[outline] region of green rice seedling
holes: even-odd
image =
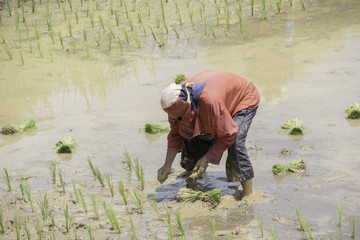
[[[46,20],[47,25],[49,32],[52,27],[52,24],[51,15],[49,16],[48,17],[47,15]]]
[[[30,1],[32,2],[32,13],[35,13],[36,9],[36,1],[34,0]]]
[[[251,16],[255,15],[254,14],[254,0],[250,0],[251,10]]]
[[[121,195],[124,201],[124,204],[127,205],[128,203],[128,201],[125,189],[122,181],[120,181],[122,180],[118,181],[118,188],[119,192]]]
[[[11,51],[7,43],[5,43],[4,46],[6,52],[10,60],[14,59],[13,58],[12,52]]]
[[[239,22],[239,26],[240,34],[243,34],[242,21],[241,13],[239,10],[237,13]]]
[[[159,32],[156,33],[157,37],[158,41],[159,39],[158,43],[159,47],[164,47],[165,45],[165,41],[164,36],[161,28],[159,31]]]
[[[257,220],[260,231],[260,237],[263,238],[264,237],[263,222],[261,219],[259,219]]]
[[[83,6],[83,0],[79,1],[81,2],[81,6]]]
[[[24,179],[23,180],[22,176],[19,176],[19,186],[21,193],[23,201],[26,201],[25,184]]]
[[[114,15],[114,7],[113,0],[110,0],[110,14],[113,15]]]
[[[70,21],[69,19],[68,26],[68,31],[71,38],[73,36],[72,31],[71,19]]]
[[[105,32],[105,28],[103,20],[103,18],[100,14],[98,17],[98,18],[101,26],[104,32]]]
[[[131,17],[130,18],[129,16],[128,21],[130,28],[131,31],[134,31],[134,27]]]
[[[18,13],[15,15],[15,29],[17,32],[19,28],[20,16]]]
[[[71,10],[72,13],[73,11],[73,9],[72,0],[68,0],[70,10]]]
[[[276,5],[277,13],[280,14],[281,10],[281,8],[282,0],[276,0]]]
[[[262,12],[261,12],[264,20],[267,20],[267,11],[266,10],[262,10]]]
[[[277,229],[272,226],[271,227],[271,232],[272,240],[277,240],[278,238],[278,234]]]
[[[308,234],[311,240],[313,240],[312,232],[308,222],[302,217],[301,210],[296,208],[296,211],[298,218],[301,228],[301,230],[306,231]]]
[[[47,193],[46,193],[43,198],[40,194],[40,200],[38,201],[38,205],[40,209],[41,213],[43,217],[43,220],[47,220],[47,219],[50,209],[49,203],[47,197]]]
[[[214,30],[211,24],[208,24],[208,26],[211,31],[213,38],[216,39],[216,35]]]
[[[177,225],[182,235],[184,240],[188,239],[187,238],[187,237],[184,226],[182,220],[181,215],[179,211],[180,210],[176,210],[176,213],[175,213],[177,221]]]
[[[3,214],[1,207],[0,209],[0,228],[2,233],[6,232],[5,231],[4,227]]]
[[[189,42],[190,39],[189,39],[188,35],[182,27],[182,29],[183,33],[188,42]]]
[[[75,202],[78,203],[80,202],[78,201],[80,201],[78,192],[76,188],[74,180],[71,181],[72,184],[75,197]]]
[[[90,9],[89,11],[89,6],[87,6],[86,11],[86,17],[89,17]]]
[[[129,217],[129,219],[133,233],[131,237],[131,239],[138,240],[138,239],[135,227],[133,221],[131,217]]]
[[[60,31],[59,30],[58,35],[59,39],[62,47],[63,50],[64,48],[63,37]]]
[[[79,24],[79,14],[77,9],[75,9],[75,14],[76,24]]]
[[[37,49],[39,54],[41,58],[43,58],[43,54],[41,49],[41,45],[39,41],[38,40],[36,47],[37,45]]]
[[[350,216],[348,217],[350,228],[351,229],[350,236],[351,238],[355,238],[355,216]]]
[[[112,43],[113,37],[110,32],[109,34],[108,32],[108,50],[111,51],[112,47]]]
[[[215,238],[215,219],[214,217],[211,221],[211,228],[212,240],[216,239]]]
[[[88,231],[89,236],[89,240],[95,240],[95,239],[92,234],[92,230],[90,225],[86,225],[86,227]]]
[[[128,2],[124,1],[124,7],[126,15],[126,19],[129,19],[129,15],[127,3]]]
[[[297,118],[296,118],[289,120],[283,124],[281,128],[289,134],[292,135],[303,135],[304,126],[302,121]]]
[[[25,186],[25,192],[27,196],[28,200],[29,201],[31,206],[32,212],[34,212],[34,209],[32,197],[30,187],[26,181]]]
[[[226,18],[226,23],[227,31],[229,31],[230,27],[230,18],[228,14]]]
[[[64,17],[65,22],[67,19],[67,13],[64,5],[61,5],[61,9]]]
[[[133,159],[134,163],[134,170],[138,181],[142,191],[143,189],[144,191],[144,171],[143,167],[140,166],[138,158],[135,158]]]
[[[88,212],[87,207],[87,205],[83,194],[81,189],[77,189],[78,193],[80,197],[80,201],[84,211],[86,213]]]
[[[101,33],[99,32],[97,32],[97,34],[95,38],[95,41],[100,48],[101,45]]]
[[[11,192],[12,190],[12,188],[9,175],[7,169],[5,168],[3,168],[4,172],[4,176],[6,180],[7,188],[8,186],[8,191]]]
[[[118,37],[118,43],[120,50],[121,55],[123,56],[123,47],[120,37]]]
[[[51,161],[49,168],[50,173],[53,185],[54,184],[56,184],[56,163],[53,161]]]
[[[157,15],[156,18],[156,22],[155,26],[156,28],[160,28],[160,19]]]
[[[124,34],[127,44],[129,44],[129,37],[125,29],[123,27],[122,30]]]
[[[305,170],[306,169],[306,165],[303,159],[297,159],[287,164],[274,164],[272,168],[272,170],[273,174],[278,175],[283,175],[287,172],[301,172]]]
[[[117,11],[115,11],[115,20],[116,26],[119,26],[120,22],[120,17]]]
[[[29,224],[29,217],[25,217],[22,223],[23,228],[25,232],[27,239],[28,240],[32,239],[31,238]]]
[[[343,205],[339,205],[341,204],[337,205],[338,215],[338,227],[341,227],[342,217]]]
[[[95,216],[95,219],[98,220],[100,219],[99,213],[98,206],[97,202],[96,197],[95,195],[91,195],[91,199],[92,203]]]
[[[347,115],[346,118],[349,119],[360,119],[360,104],[356,103],[354,103],[354,104],[347,108],[345,111]]]
[[[53,45],[54,43],[55,45],[55,38],[53,28],[51,28],[49,32],[49,35],[51,39]]]
[[[69,232],[70,228],[70,218],[68,209],[68,205],[67,204],[64,210],[65,220],[65,226],[67,233]]]
[[[301,6],[302,6],[302,10],[305,11],[306,9],[306,8],[305,4],[303,0],[300,0]]]
[[[142,16],[140,8],[137,13],[138,21],[139,25],[140,24],[144,23],[142,21]]]
[[[64,194],[66,193],[65,184],[65,180],[62,174],[62,172],[59,168],[58,174],[59,178],[63,193]]]
[[[72,35],[71,40],[71,42],[73,50],[73,53],[76,54],[76,41],[74,37]]]
[[[150,204],[153,208],[160,219],[160,211],[158,207],[157,202],[153,194],[149,199]]]
[[[83,37],[85,42],[87,42],[87,32],[84,26],[83,33]]]
[[[113,185],[112,176],[108,174],[105,174],[105,179],[108,186],[110,190],[112,198],[113,197],[114,197]]]
[[[32,40],[30,40],[29,43],[29,52],[32,54],[33,53]]]
[[[184,74],[176,74],[176,76],[174,80],[174,81],[176,84],[180,84],[181,83],[187,79]],[[170,126],[169,128],[165,131],[169,131],[170,130]],[[145,126],[146,128],[146,125]]]
[[[96,6],[95,8],[98,12],[100,9],[100,5],[98,1],[96,1],[95,4]]]
[[[10,0],[6,0],[7,5],[10,18],[12,15],[12,10],[10,4]]]
[[[289,0],[290,7],[294,6],[293,5],[293,0]]]
[[[56,0],[58,8],[61,9],[61,4],[62,6],[61,1],[61,0]]]
[[[139,209],[139,211],[142,215],[143,211],[143,208],[141,198],[140,198],[138,193],[136,189],[134,189],[133,192],[134,195],[133,198],[135,201]]]
[[[133,36],[135,42],[136,42],[138,48],[141,48],[142,46],[141,41],[139,37],[139,36],[135,30]]]
[[[40,221],[37,221],[35,226],[36,228],[36,232],[39,240],[42,240],[42,227],[40,225]]]
[[[51,224],[50,225],[51,227],[55,227],[56,226],[55,221],[55,217],[53,213],[51,212],[53,211],[49,211],[49,215]]]
[[[92,162],[88,156],[88,162],[91,169],[93,173],[95,178],[99,181],[102,187],[105,187],[105,184],[101,173],[99,169],[92,164]]]
[[[66,135],[68,136],[64,136],[60,137],[58,142],[56,143],[55,148],[54,147],[56,153],[73,153],[76,149],[78,145],[74,137],[70,135]],[[72,41],[75,42],[75,40]]]
[[[154,40],[156,43],[157,38],[156,40],[156,36],[151,26],[148,25],[149,28],[152,34]]]
[[[35,34],[35,35],[38,41],[40,38],[39,31],[38,30],[36,22],[35,24],[34,22],[33,26]]]
[[[104,200],[102,203],[104,210],[107,215],[109,219],[113,229],[118,231],[118,233],[121,233],[121,230],[120,225],[116,217],[116,215],[114,211],[110,205],[108,208],[106,204]]]
[[[188,12],[191,23],[192,28],[193,32],[195,30],[194,26],[193,15],[193,11],[189,9]]]
[[[177,31],[175,26],[172,24],[170,24],[170,26],[176,35],[176,38],[179,39],[180,37],[178,31]]]
[[[88,57],[89,59],[90,55],[89,48],[87,43],[85,43],[84,46],[87,58]]]
[[[0,26],[3,26],[3,23],[1,13],[0,16]]]
[[[14,216],[14,225],[16,234],[17,240],[20,240],[20,228],[18,220],[18,217],[16,216]]]

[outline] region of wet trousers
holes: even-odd
[[[252,121],[256,114],[257,108],[252,109],[246,109],[238,111],[233,117],[234,122],[238,125],[238,131],[237,136],[232,146],[228,150],[228,154],[226,162],[226,170],[227,180],[230,182],[239,182],[253,178],[254,174],[253,168],[245,145],[246,137]],[[182,148],[180,165],[187,171],[191,171],[194,167],[199,159],[207,153],[215,141],[217,139],[206,140],[206,135],[199,135],[192,139],[184,139]]]

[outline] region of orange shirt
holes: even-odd
[[[252,109],[258,106],[260,101],[260,95],[253,83],[247,79],[233,73],[219,70],[211,70],[198,73],[181,84],[192,83],[196,84],[202,82],[206,84],[202,91],[198,100],[198,115],[200,120],[202,133],[212,134],[210,140],[215,138],[215,142],[206,155],[207,159],[214,164],[219,164],[222,155],[234,142],[238,131],[238,127],[232,118],[238,111],[245,109]],[[178,131],[180,122],[169,118],[171,130],[168,136],[168,148],[177,148],[181,150],[183,138]]]

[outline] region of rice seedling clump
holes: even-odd
[[[216,207],[219,202],[220,202],[221,198],[221,189],[215,189],[210,191],[204,192],[198,190],[194,190],[187,188],[182,188],[178,191],[177,196],[177,200],[181,202],[194,202],[198,200],[209,203],[212,207]]]
[[[31,119],[32,118],[28,118],[24,120],[20,123],[21,124],[15,126],[15,127],[17,131],[17,133],[22,133],[20,132],[28,131],[36,129],[36,124],[35,120]]]
[[[354,103],[354,104],[346,109],[347,116],[345,117],[348,119],[360,119],[360,104],[356,103]]]
[[[276,163],[278,164],[273,165],[272,170],[273,174],[278,175],[283,175],[287,172],[301,172],[305,170],[306,169],[306,165],[303,159],[297,159],[292,162],[288,164],[282,164]]]
[[[15,127],[8,124],[4,126],[0,129],[0,133],[4,135],[12,135],[16,133],[17,133],[17,129]]]
[[[176,84],[180,84],[181,83],[187,79],[183,74],[177,74],[175,78],[175,82]]]
[[[152,134],[160,133],[165,132],[171,131],[170,130],[170,126],[169,124],[165,125],[155,124],[150,123],[146,123],[145,126],[145,132]]]
[[[282,125],[282,129],[284,129],[288,134],[293,135],[303,135],[304,125],[303,127],[303,122],[297,118],[289,120]]]
[[[78,145],[73,136],[64,136],[59,139],[59,140],[56,144],[55,151],[58,153],[73,153]]]

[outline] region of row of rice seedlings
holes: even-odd
[[[59,178],[63,193],[64,194],[66,193],[65,184],[65,176],[64,178],[61,170],[59,170],[58,173]]]
[[[49,216],[50,207],[47,197],[47,193],[46,193],[43,198],[40,194],[40,200],[38,201],[38,205],[40,209],[41,215],[42,213],[43,220],[47,220],[48,214]]]
[[[100,183],[102,187],[105,187],[105,184],[103,178],[99,169],[93,165],[92,161],[91,160],[89,156],[88,158],[88,162],[94,176]]]
[[[9,175],[7,169],[5,168],[3,168],[4,173],[3,174],[5,178],[9,193],[10,192],[12,191],[12,188]]]
[[[82,189],[77,189],[78,195],[79,193],[80,201],[80,202],[82,206],[85,213],[86,213],[88,212],[87,207],[87,205],[83,194]]]
[[[120,225],[116,217],[116,215],[114,211],[110,205],[108,208],[105,201],[103,201],[102,204],[105,212],[109,219],[113,229],[116,230],[117,230],[118,233],[121,233],[121,230]]]
[[[95,216],[95,219],[98,220],[100,219],[98,206],[97,202],[96,197],[95,195],[91,195],[91,199],[92,203]]]

